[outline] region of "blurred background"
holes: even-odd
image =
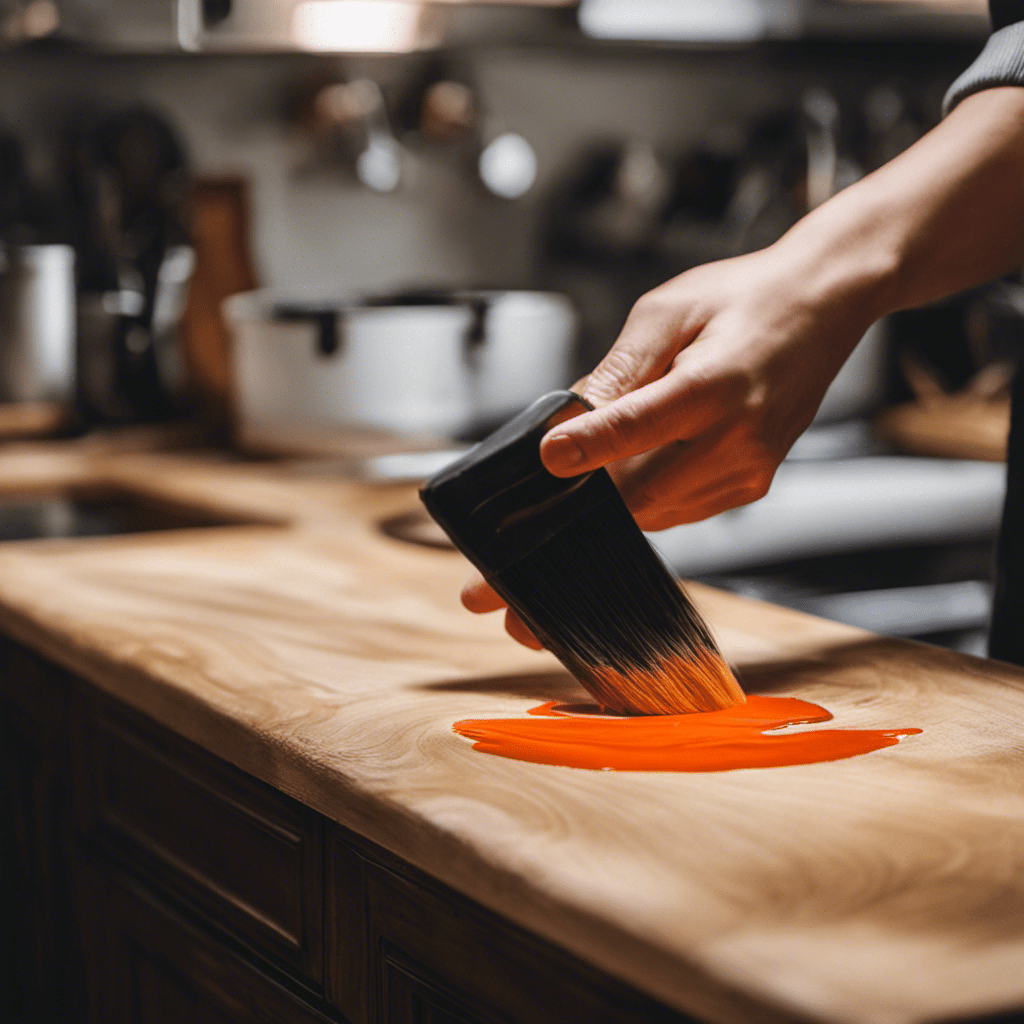
[[[272,460],[299,473],[354,474],[376,487],[425,475],[545,390],[567,385],[602,357],[639,294],[691,266],[769,245],[805,212],[905,149],[938,120],[943,92],[979,51],[988,33],[986,6],[977,0],[555,0],[519,4],[346,0],[0,0],[0,436],[7,445],[117,437],[218,449],[225,459]],[[678,573],[869,628],[983,653],[991,590],[991,552],[1002,501],[1009,381],[1018,356],[1024,288],[1015,275],[937,305],[889,318],[871,328],[762,502],[652,538]],[[0,510],[4,539],[114,531],[120,519],[94,506],[46,511],[22,496]],[[412,542],[443,543],[415,516],[398,527]]]

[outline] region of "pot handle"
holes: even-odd
[[[476,296],[469,299],[466,303],[471,313],[471,318],[464,337],[464,354],[467,362],[471,364],[475,362],[487,338],[487,322],[490,309],[490,298],[482,296]]]
[[[328,358],[335,356],[341,351],[343,338],[340,321],[342,314],[339,310],[331,308],[312,308],[282,304],[275,306],[273,313],[275,319],[288,322],[307,323],[312,324],[316,329],[316,350],[321,357]]]

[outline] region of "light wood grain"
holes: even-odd
[[[71,408],[63,403],[45,401],[27,402],[0,403],[0,441],[36,437],[46,437],[56,433],[68,425],[71,419]]]
[[[581,692],[553,659],[512,645],[495,617],[470,617],[456,602],[466,565],[458,554],[408,545],[382,534],[376,523],[415,503],[412,488],[369,489],[341,480],[303,478],[274,467],[233,467],[211,459],[141,456],[91,461],[90,470],[154,494],[274,516],[291,526],[238,528],[71,543],[29,543],[0,547],[0,627],[192,740],[395,852],[480,902],[672,1004],[711,1021],[921,1022],[1024,1002],[1024,671],[864,632],[704,588],[692,590],[749,690],[803,697],[833,710],[838,726],[924,728],[895,747],[836,763],[701,775],[593,772],[515,762],[476,753],[450,727],[458,718],[518,715],[545,699],[571,699]]]

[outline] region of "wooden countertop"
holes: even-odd
[[[0,449],[0,488],[13,489],[99,480],[284,524],[0,546],[0,628],[227,760],[390,849],[465,894],[683,1010],[711,1021],[925,1022],[1024,1002],[1024,671],[893,640],[704,588],[693,589],[749,691],[796,695],[829,707],[840,727],[923,727],[900,745],[837,763],[693,775],[593,772],[530,764],[479,754],[450,728],[458,718],[517,715],[543,700],[576,696],[576,685],[550,656],[533,654],[507,640],[497,618],[468,616],[456,601],[467,564],[454,552],[409,546],[380,532],[380,518],[415,505],[411,487],[372,488],[270,465],[234,465],[214,457],[137,454],[95,445],[50,443]]]

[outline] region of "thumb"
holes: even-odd
[[[665,442],[664,429],[666,425],[663,418],[657,416],[658,396],[652,393],[656,385],[650,385],[591,411],[580,415],[552,428],[541,441],[540,453],[543,464],[553,475],[566,477],[588,472],[615,460],[644,452]]]
[[[664,436],[665,423],[655,423],[658,406],[668,397],[656,386],[670,370],[680,351],[688,346],[700,332],[702,324],[687,303],[665,301],[659,288],[636,301],[616,342],[594,370],[573,388],[596,407],[597,411],[581,415],[549,430],[541,445],[541,457],[547,469],[558,476],[570,476],[589,471],[614,460],[646,451],[672,438]]]
[[[735,406],[740,381],[728,375],[705,377],[691,376],[678,367],[669,374],[610,403],[553,427],[541,441],[540,454],[545,467],[556,476],[567,477],[591,471],[614,461],[644,453],[675,441],[692,439],[720,420],[724,412]]]
[[[697,336],[704,325],[705,317],[687,294],[688,289],[679,290],[680,278],[643,295],[633,306],[615,343],[593,371],[584,379],[581,394],[594,405],[603,406],[663,376],[669,369],[678,353]]]

